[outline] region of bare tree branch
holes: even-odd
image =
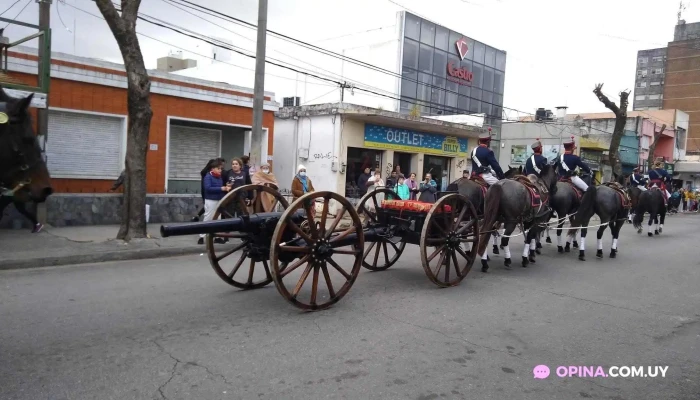
[[[666,124],[663,124],[660,130],[656,132],[656,122],[654,125],[654,133],[653,142],[650,144],[647,162],[647,169],[649,170],[653,169],[653,167],[655,160],[654,154],[658,140],[666,128]]]
[[[108,24],[110,28],[113,33],[123,34],[124,30],[124,24],[119,14],[111,1],[112,0],[95,0],[95,3]]]
[[[593,92],[602,103],[615,114],[615,126],[612,135],[607,164],[612,168],[613,178],[622,176],[622,170],[620,161],[619,148],[622,137],[623,136],[627,120],[627,112],[629,91],[624,91],[620,93],[620,103],[619,107],[614,103],[608,99],[606,95],[602,93],[603,84],[597,84]]]
[[[602,84],[597,84],[593,92],[594,92],[599,100],[600,101],[609,109],[614,113],[617,115],[620,111],[618,107],[614,103],[610,101],[606,95],[602,93],[603,82]]]

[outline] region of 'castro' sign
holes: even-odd
[[[447,65],[447,71],[448,75],[447,79],[453,82],[464,85],[471,85],[473,78],[473,72],[469,71],[465,68],[455,67],[453,62],[449,61]]]
[[[416,152],[421,152],[425,154],[467,157],[467,138],[450,137],[438,134],[426,133],[396,128],[381,126],[370,124],[365,124],[364,143],[365,147],[383,149]]]

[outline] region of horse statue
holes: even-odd
[[[23,98],[16,98],[9,96],[0,86],[0,217],[5,207],[11,203],[20,204],[28,202],[44,202],[53,191],[50,182],[50,176],[37,139],[33,131],[29,108],[33,95]]]
[[[541,175],[545,187],[541,187],[535,175],[517,176],[512,179],[501,180],[490,187],[486,193],[485,202],[484,219],[482,225],[483,230],[477,253],[482,257],[482,272],[487,272],[489,267],[487,259],[486,248],[488,244],[488,235],[502,223],[504,227],[504,237],[502,242],[505,252],[505,259],[504,263],[508,268],[511,263],[509,244],[509,237],[520,223],[525,239],[525,246],[522,258],[522,266],[526,267],[530,262],[535,262],[534,255],[536,238],[541,230],[540,225],[549,220],[551,212],[547,206],[549,197],[556,192],[557,173],[553,165],[546,165],[542,170]]]
[[[637,230],[638,235],[642,233],[642,224],[645,212],[649,212],[648,233],[649,238],[662,233],[664,223],[667,210],[664,202],[664,198],[661,190],[657,186],[652,188],[641,193],[638,197],[634,210],[633,225]],[[652,224],[656,223],[656,228],[652,235]]]
[[[603,246],[602,237],[605,230],[609,226],[613,237],[610,254],[610,258],[617,258],[619,233],[628,215],[630,208],[630,198],[622,185],[623,177],[615,176],[613,181],[596,186],[586,182],[589,186],[582,198],[578,211],[571,222],[572,228],[568,236],[573,236],[580,228],[581,234],[581,241],[579,249],[579,260],[585,261],[585,240],[587,233],[587,227],[593,215],[598,215],[600,219],[600,225],[597,232],[597,248],[596,257],[603,258]]]

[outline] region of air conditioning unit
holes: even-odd
[[[300,98],[301,97],[284,97],[283,100],[283,107],[294,107],[299,106],[301,105]]]

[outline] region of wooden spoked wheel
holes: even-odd
[[[400,257],[406,246],[406,243],[402,241],[397,243],[390,241],[390,238],[379,238],[378,240],[369,244],[363,254],[363,260],[362,264],[364,268],[374,271],[382,271],[387,269],[393,265]],[[381,199],[392,200],[399,200],[399,196],[394,191],[382,188],[365,194],[360,200],[356,209],[362,221],[363,228],[370,228],[376,226],[380,226],[377,216],[377,211],[381,206]]]
[[[219,277],[227,283],[241,289],[255,289],[263,287],[271,283],[272,279],[269,266],[269,244],[268,239],[272,234],[272,229],[264,233],[265,227],[259,227],[253,232],[222,232],[214,234],[208,234],[206,238],[207,251],[211,265]],[[250,206],[246,205],[245,199],[260,199],[262,194],[268,194],[275,198],[275,204],[279,204],[286,209],[288,205],[288,201],[272,188],[261,185],[247,185],[235,189],[227,194],[218,204],[217,209],[213,216],[214,220],[222,218],[234,218],[237,212],[240,216],[250,215]],[[221,244],[214,243],[216,238],[223,239],[228,239],[227,243]]]
[[[421,259],[426,274],[432,282],[441,287],[455,286],[461,282],[469,272],[476,258],[479,241],[479,223],[476,212],[471,202],[464,196],[457,194],[450,194],[439,199],[428,213],[423,226],[420,242]]]
[[[325,309],[337,302],[349,291],[360,271],[364,246],[364,237],[362,225],[358,214],[347,199],[333,192],[324,191],[309,193],[296,200],[283,212],[272,237],[270,257],[272,277],[280,294],[290,303],[303,310],[318,310]],[[330,215],[331,202],[335,203],[336,212],[335,216]],[[302,219],[307,223],[307,230],[301,229]],[[322,208],[321,212],[312,212],[313,207]],[[345,215],[350,216],[350,221],[341,221]]]

